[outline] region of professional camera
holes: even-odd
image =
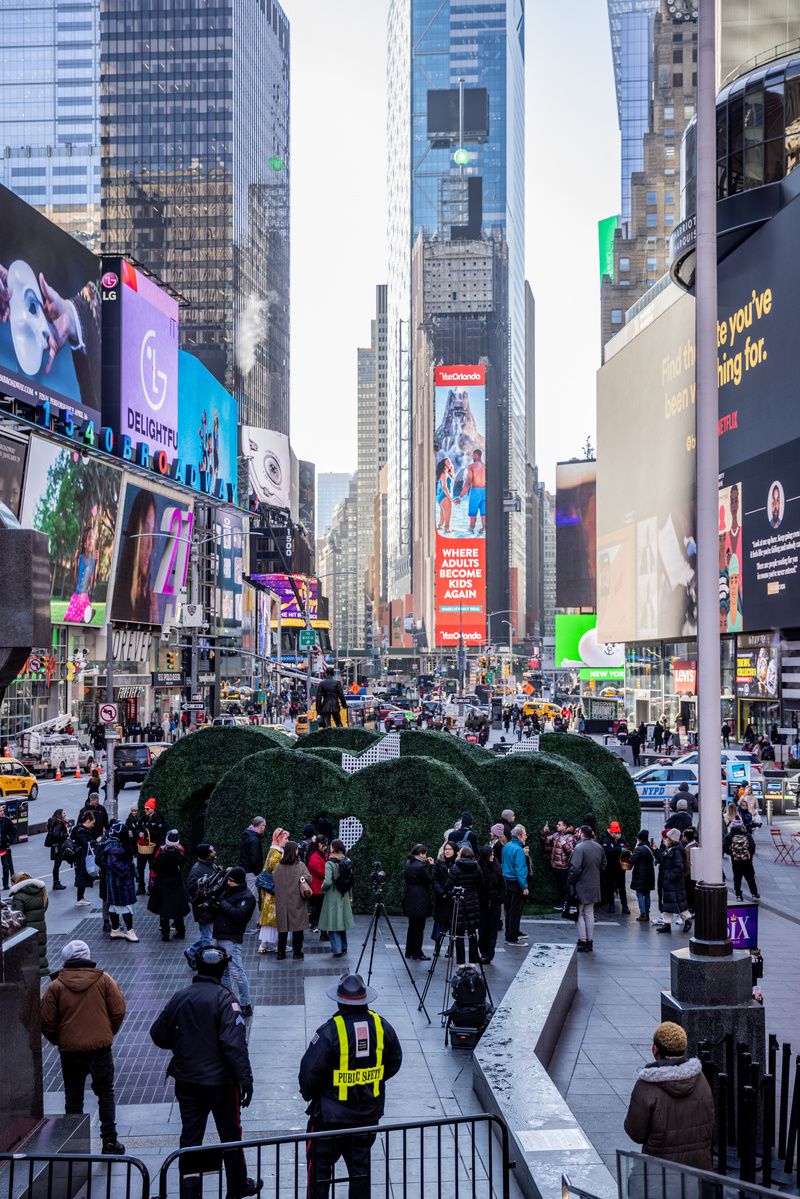
[[[373,887],[376,892],[381,891],[385,884],[387,879],[387,873],[383,870],[381,861],[377,860],[373,862],[370,877]]]
[[[196,919],[206,923],[212,919],[219,907],[219,902],[223,895],[227,886],[228,872],[224,867],[216,866],[207,874],[198,879],[194,885],[190,896],[195,912]]]

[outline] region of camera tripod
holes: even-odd
[[[464,925],[468,947],[472,939],[477,946],[477,931],[470,920],[465,903],[464,888],[453,888],[453,905],[449,932],[440,934],[436,941],[424,988],[420,1000],[420,1009],[422,1009],[436,969],[445,935],[448,937],[448,949],[443,998],[443,1009],[440,1013],[442,1026],[447,1028],[450,992],[456,959],[456,944],[461,941],[461,935],[457,934],[463,904]],[[480,959],[477,964],[486,988],[487,997],[493,1011],[494,1005],[487,977]]]
[[[424,992],[421,996],[416,982],[406,960],[386,909],[383,897],[383,886],[375,889],[375,902],[372,915],[362,945],[360,954],[355,969],[355,973],[360,973],[361,964],[365,954],[368,942],[370,943],[367,979],[368,985],[371,980],[378,928],[381,917],[384,919],[412,986],[419,1000],[418,1011],[423,1011],[430,1025],[431,1020],[424,1003]]]

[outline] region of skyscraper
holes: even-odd
[[[0,148],[0,182],[94,250],[99,249],[100,215],[100,144],[99,115],[100,41],[100,0],[37,0],[34,4],[12,1],[3,5],[0,26]]]
[[[389,197],[388,381],[389,385],[388,510],[389,597],[399,599],[412,591],[412,487],[418,489],[412,451],[419,438],[413,427],[412,395],[416,390],[415,332],[421,315],[412,311],[412,249],[420,234],[425,242],[454,239],[474,243],[484,239],[502,247],[504,262],[504,312],[492,312],[505,331],[504,387],[495,399],[503,414],[507,437],[501,467],[492,484],[506,500],[501,525],[490,532],[503,540],[507,591],[512,572],[524,592],[525,522],[522,499],[525,489],[524,97],[524,0],[391,0],[389,15],[388,193]],[[459,146],[458,110],[463,102],[465,121],[463,146]],[[516,597],[504,606],[516,606]]]
[[[289,433],[289,24],[277,0],[222,0],[213,7],[200,0],[165,6],[149,0],[132,8],[125,0],[104,0],[101,27],[102,86],[101,112],[104,207],[102,238],[105,252],[132,255],[182,295],[188,303],[181,315],[181,340],[238,399],[241,422]]]
[[[658,0],[608,0],[609,19],[618,113],[621,138],[621,219],[624,225],[631,218],[631,174],[643,167],[643,139],[648,129],[648,119],[652,80],[653,40],[653,17],[658,8]]]
[[[317,477],[316,504],[316,534],[317,540],[322,539],[329,529],[334,511],[337,505],[347,497],[349,488],[353,477],[352,473],[338,472],[318,472]]]
[[[374,549],[374,501],[379,488],[380,469],[387,463],[387,284],[376,286],[376,312],[371,324],[370,346],[358,348],[358,461],[357,472],[358,494],[358,546],[357,557],[358,587],[358,623],[364,639],[359,643],[370,648],[373,644],[374,613],[372,609],[371,560]]]

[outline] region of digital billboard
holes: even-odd
[[[560,608],[596,608],[596,499],[597,465],[595,460],[556,463],[556,605]]]
[[[144,487],[130,478],[126,482],[122,511],[111,615],[113,620],[155,626],[163,625],[178,601],[178,594],[186,585],[194,516],[187,501],[154,486]]]
[[[19,519],[22,502],[25,465],[29,441],[0,434],[0,501]]]
[[[309,619],[316,620],[318,616],[318,582],[316,578],[298,575],[291,576],[284,574],[273,573],[269,574],[251,574],[248,578],[252,585],[264,587],[276,594],[280,602],[282,620],[305,620],[307,608]],[[303,604],[301,609],[291,579],[293,578]]]
[[[597,638],[597,614],[557,614],[555,616],[555,669],[578,669],[581,680],[624,680],[625,646],[619,643],[602,643]]]
[[[171,458],[178,457],[178,302],[152,280],[122,258],[105,258],[103,262],[102,293],[104,347],[103,362],[103,415],[105,423],[121,435],[130,437],[132,444],[147,443],[152,456],[162,450]]]
[[[299,522],[305,529],[309,544],[313,547],[315,533],[316,486],[315,465],[312,461],[299,460],[299,505],[298,516]]]
[[[191,354],[181,350],[178,354],[178,438],[177,453],[182,463],[192,465],[210,478],[210,493],[215,494],[219,480],[232,485],[234,504],[237,496],[238,406],[236,400],[215,378],[201,362]]]
[[[609,358],[597,375],[597,598],[599,637],[604,641],[669,640],[696,634],[695,447],[695,395],[694,298],[682,294]]]
[[[249,426],[242,426],[241,436],[242,456],[248,463],[249,484],[252,497],[259,503],[271,507],[289,510],[291,505],[291,469],[289,437],[275,431]]]
[[[739,698],[774,700],[778,698],[780,682],[780,641],[779,634],[770,632],[756,635],[745,635],[737,638],[736,653],[736,691]]]
[[[215,610],[217,614],[217,623],[223,626],[239,625],[242,620],[243,555],[244,539],[244,519],[236,514],[223,509],[217,509],[215,516],[216,549],[218,566],[217,571]]]
[[[92,253],[8,189],[0,185],[0,392],[34,405],[50,400],[52,407],[73,414],[78,421],[93,420],[99,427],[101,403],[101,309],[99,285],[100,263]]]
[[[48,534],[51,575],[51,615],[53,622],[101,627],[106,623],[112,559],[119,503],[122,472],[94,457],[84,457],[75,449],[62,449],[58,444],[35,436],[30,440],[24,498],[20,520],[23,526]]]
[[[454,365],[435,367],[434,415],[435,507],[436,542],[435,563],[435,645],[454,647],[486,643],[486,529],[487,496],[486,458],[486,382],[484,366]]]

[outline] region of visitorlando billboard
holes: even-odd
[[[435,645],[453,647],[483,644],[486,638],[486,516],[487,507],[486,448],[486,382],[484,366],[458,365],[435,367],[434,435],[436,544],[435,565]]]

